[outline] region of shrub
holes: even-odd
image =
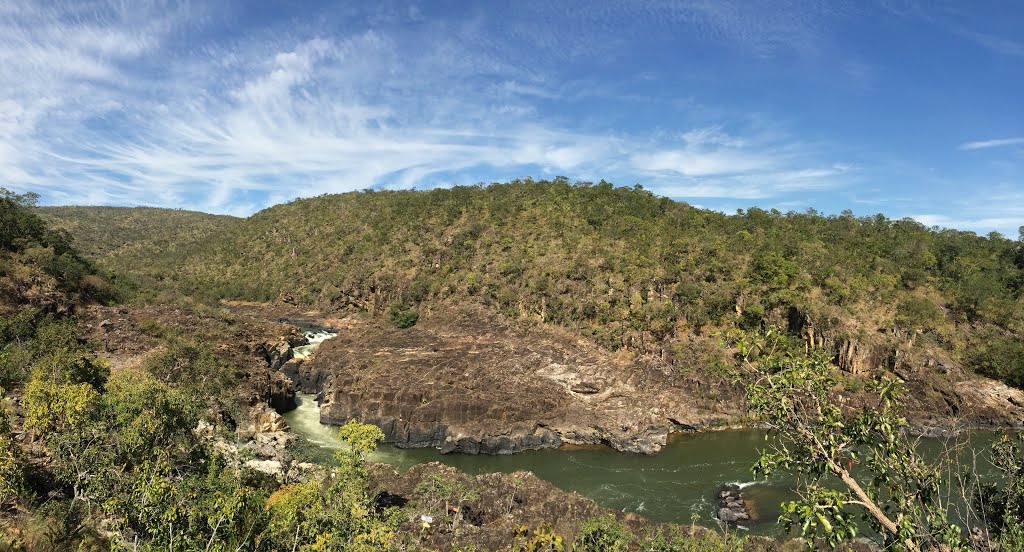
[[[389,320],[397,327],[403,329],[411,327],[417,323],[419,315],[414,309],[405,309],[399,303],[394,303],[389,307],[388,312]]]
[[[627,550],[632,538],[626,527],[612,515],[608,515],[585,521],[574,543],[575,548],[592,552],[615,552]]]
[[[755,302],[754,304],[749,305],[744,309],[740,323],[740,326],[745,329],[752,330],[756,330],[761,328],[766,312],[764,306]]]
[[[5,506],[14,500],[21,493],[23,482],[23,474],[18,445],[11,436],[9,420],[6,412],[0,412],[0,507]]]
[[[899,303],[895,320],[896,326],[905,331],[913,331],[918,329],[928,331],[934,331],[944,315],[942,310],[929,299],[921,297],[910,297]]]

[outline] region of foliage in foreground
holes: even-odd
[[[25,379],[11,379],[23,398],[20,417],[5,408],[0,419],[0,508],[17,513],[15,520],[0,519],[0,547],[22,550],[104,549],[127,550],[352,550],[355,542],[364,550],[384,550],[394,537],[394,513],[375,511],[367,494],[363,456],[383,438],[376,427],[353,423],[340,430],[352,448],[338,456],[339,466],[328,477],[278,489],[276,483],[247,473],[192,434],[199,420],[217,406],[215,395],[203,396],[191,381],[195,362],[211,359],[187,345],[172,344],[167,353],[176,358],[154,357],[146,369],[123,369],[112,373],[75,334],[74,325],[67,321],[37,321],[33,332],[25,332],[19,346],[25,348],[31,367]],[[47,451],[47,463],[30,463],[10,430],[14,420],[29,438]]]
[[[944,480],[940,466],[927,463],[918,453],[903,414],[902,399],[904,391],[901,381],[884,378],[873,382],[874,402],[853,410],[836,400],[837,368],[815,350],[809,354],[793,350],[782,336],[770,331],[759,340],[739,347],[748,354],[743,362],[756,379],[748,388],[748,406],[770,429],[771,445],[763,451],[754,472],[763,477],[780,470],[797,475],[802,483],[801,500],[785,503],[781,522],[810,540],[835,546],[858,535],[877,536],[882,546],[905,550],[960,549],[971,547],[972,528],[979,531],[983,541],[1001,538],[1007,551],[1019,544],[1022,464],[1018,451],[1007,441],[999,442],[995,457],[1001,460],[1003,483],[987,485],[984,496],[977,496],[969,520],[982,520],[979,527],[960,526],[951,519],[954,494],[970,499],[971,489],[955,489]],[[865,522],[871,531],[864,532],[857,519]]]
[[[738,537],[728,532],[718,532],[692,527],[688,530],[682,527],[664,528],[649,531],[644,535],[635,534],[613,515],[609,514],[585,520],[582,524],[575,540],[567,540],[546,525],[529,531],[524,527],[520,529],[513,550],[517,552],[624,552],[630,550],[640,550],[646,552],[740,552],[749,541],[746,537]]]
[[[117,372],[108,383],[105,392],[89,396],[74,408],[84,414],[72,422],[66,415],[62,425],[52,425],[39,434],[47,439],[54,459],[53,482],[75,488],[70,500],[42,500],[39,511],[61,504],[80,510],[84,525],[103,526],[109,535],[105,548],[133,550],[386,550],[394,538],[397,519],[393,512],[376,512],[367,493],[362,454],[380,439],[366,438],[365,433],[379,431],[375,426],[349,425],[342,432],[357,452],[343,452],[339,466],[326,480],[315,479],[274,489],[256,480],[248,484],[239,472],[194,439],[191,432],[195,419],[172,390],[141,373]],[[83,544],[74,534],[56,536],[55,541]],[[10,543],[34,550],[38,544],[21,540]]]

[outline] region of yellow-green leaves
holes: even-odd
[[[375,450],[380,443],[384,440],[384,434],[378,427],[371,424],[364,424],[352,419],[339,429],[339,435],[341,439],[348,443],[355,452],[361,455],[364,455]]]
[[[25,427],[42,435],[62,429],[79,427],[90,418],[99,396],[98,392],[88,383],[64,384],[54,381],[46,371],[36,370],[25,388],[24,399]]]

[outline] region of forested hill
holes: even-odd
[[[371,191],[310,198],[272,207],[238,223],[175,211],[107,211],[108,215],[160,216],[149,236],[179,237],[180,242],[151,241],[106,250],[105,266],[147,283],[207,299],[273,300],[314,305],[326,310],[358,309],[391,316],[398,324],[409,324],[438,305],[473,301],[509,316],[565,326],[610,349],[623,349],[685,363],[693,336],[708,336],[719,330],[777,325],[811,343],[856,349],[865,343],[935,347],[980,369],[1022,386],[1024,349],[1024,250],[1020,241],[953,230],[933,230],[911,220],[750,210],[729,216],[658,197],[642,189],[556,180],[552,182],[527,181],[426,191]],[[51,211],[69,222],[85,216],[89,209]]]
[[[164,255],[170,258],[179,258],[183,250],[241,219],[235,217],[174,209],[147,208],[62,206],[37,208],[36,212],[53,227],[67,231],[71,235],[82,252],[100,261],[129,266],[137,261],[153,265],[153,255]]]

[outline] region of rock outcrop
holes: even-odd
[[[280,432],[284,432],[288,430],[288,426],[283,417],[276,411],[264,405],[255,406],[250,416],[253,423],[252,432],[258,434]]]
[[[268,366],[271,370],[279,370],[283,364],[293,357],[292,345],[287,341],[283,340],[273,345],[264,344],[262,348],[263,355],[267,362]]]
[[[677,384],[678,378],[664,366],[612,355],[563,332],[542,328],[525,329],[500,322],[482,313],[462,313],[445,318],[443,323],[424,322],[403,330],[375,321],[350,328],[320,346],[316,354],[298,367],[300,387],[322,381],[321,420],[336,425],[353,418],[380,426],[387,441],[403,447],[438,447],[445,452],[504,454],[571,443],[606,444],[618,450],[650,454],[665,446],[669,433],[681,427],[699,428],[739,413],[728,406],[697,399]]]
[[[402,473],[384,465],[372,465],[369,470],[374,494],[393,503],[415,503],[400,529],[419,535],[421,545],[432,550],[474,549],[479,550],[508,550],[520,528],[535,529],[546,526],[571,542],[584,520],[603,515],[614,514],[629,527],[639,533],[650,524],[635,514],[615,513],[600,507],[578,493],[564,491],[528,472],[494,473],[472,476],[435,462],[417,465]],[[463,504],[456,514],[442,508],[430,508],[431,497],[417,490],[421,483],[436,477],[467,490],[472,499]],[[419,520],[421,514],[429,514],[434,521],[429,528],[423,528]]]
[[[717,503],[718,507],[716,517],[720,522],[733,525],[749,521],[753,519],[742,489],[739,485],[730,484],[724,486],[719,490]]]

